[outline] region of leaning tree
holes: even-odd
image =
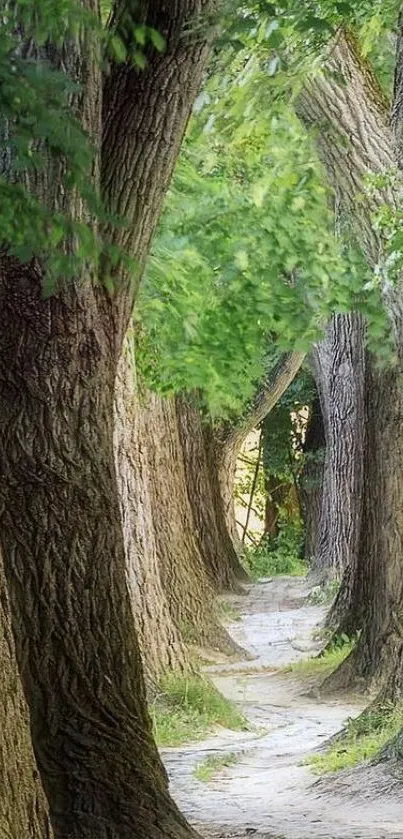
[[[66,160],[63,130],[45,133],[21,182],[21,219],[26,205],[41,201],[38,219],[52,243],[59,243],[59,259],[52,266],[58,276],[50,294],[44,294],[46,271],[40,248],[27,256],[20,241],[2,249],[0,265],[0,385],[1,541],[20,670],[30,710],[33,744],[49,805],[54,834],[61,839],[123,839],[127,837],[183,837],[193,835],[167,793],[167,780],[151,736],[139,652],[125,577],[125,550],[114,457],[114,390],[117,369],[139,279],[207,57],[213,25],[209,0],[178,0],[169,7],[163,1],[134,8],[139,17],[134,21],[130,3],[115,3],[106,40],[110,55],[106,66],[99,54],[97,33],[101,20],[96,0],[81,2],[79,26],[50,45],[46,38],[26,39],[10,58],[19,74],[29,61],[28,90],[34,95],[36,77],[43,72],[52,81],[65,76],[70,82],[60,91],[75,114],[76,126],[88,134],[94,152],[79,183],[73,181]],[[3,139],[2,174],[4,181],[17,178],[12,133]],[[99,209],[93,194],[102,195],[103,207]],[[147,39],[146,53],[138,47]],[[26,99],[20,109],[30,109]]]

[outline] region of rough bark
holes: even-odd
[[[200,553],[213,588],[220,592],[227,590],[240,591],[240,582],[247,582],[248,576],[240,562],[227,527],[219,486],[215,451],[211,425],[207,420],[203,423],[200,412],[190,397],[177,397],[176,406],[180,436],[183,451],[188,495],[192,510]]]
[[[366,556],[360,555],[368,585],[362,632],[354,651],[326,684],[330,688],[353,685],[360,681],[379,687],[391,698],[397,698],[402,690],[403,632],[400,618],[403,606],[403,515],[403,451],[401,418],[403,410],[403,305],[402,280],[393,285],[385,283],[383,287],[384,299],[396,339],[398,359],[394,368],[381,372],[375,368],[369,370],[367,429],[368,435],[368,457],[366,483],[372,494],[365,509]],[[382,263],[384,244],[381,231],[374,226],[372,212],[385,204],[395,208],[397,201],[393,186],[381,185],[369,197],[364,188],[365,174],[387,172],[396,167],[395,144],[385,103],[373,77],[359,53],[353,39],[341,33],[332,47],[327,67],[338,74],[316,77],[307,85],[299,105],[300,114],[307,124],[316,126],[319,134],[319,149],[337,192],[340,204],[347,215],[370,265],[375,267]]]
[[[365,382],[364,326],[362,317],[358,314],[334,315],[327,328],[324,339],[315,347],[312,354],[314,374],[320,398],[326,441],[322,499],[316,547],[311,566],[311,574],[321,583],[332,578],[340,578],[348,566],[355,567],[358,560],[362,511],[364,440],[364,404]]]
[[[310,407],[306,433],[303,450],[304,454],[304,464],[301,477],[301,487],[302,513],[304,524],[304,555],[307,562],[311,564],[316,552],[318,537],[319,525],[322,502],[324,464],[325,450],[325,436],[323,419],[319,396],[316,396]]]
[[[292,352],[284,355],[274,368],[269,371],[266,379],[260,383],[259,387],[245,415],[234,425],[223,426],[216,434],[215,447],[220,491],[227,527],[236,548],[242,550],[236,526],[233,492],[237,457],[248,434],[259,425],[264,418],[274,407],[297,374],[305,357],[303,352]]]
[[[148,393],[144,407],[144,422],[146,426],[149,454],[151,494],[156,545],[162,584],[173,620],[179,627],[185,640],[204,646],[232,653],[239,649],[218,621],[214,604],[214,593],[209,580],[201,553],[194,522],[192,508],[190,504],[175,400],[163,398],[153,393]]]
[[[151,733],[138,645],[125,577],[125,551],[114,460],[113,430],[115,378],[124,335],[132,310],[135,283],[120,269],[113,294],[87,269],[75,281],[61,283],[51,298],[42,296],[42,270],[38,262],[23,266],[2,252],[0,263],[0,533],[19,665],[30,710],[35,753],[45,789],[56,839],[186,839],[194,835],[168,795],[166,778]],[[210,4],[191,0],[178,0],[169,6],[161,0],[150,5],[147,22],[165,35],[168,46],[163,54],[153,53],[143,74],[128,64],[113,67],[101,90],[101,69],[90,53],[85,38],[74,44],[74,64],[84,85],[77,111],[92,138],[102,165],[94,167],[94,181],[101,171],[103,196],[109,211],[125,215],[128,225],[106,231],[113,242],[126,246],[139,266],[143,264],[208,53],[203,28],[187,24]],[[61,194],[60,180],[53,178],[50,198],[60,207],[71,201],[70,211],[78,221],[85,217],[82,202]],[[45,169],[39,186],[46,199],[49,170]],[[102,145],[100,149],[101,99],[103,103]],[[69,68],[69,44],[63,65]]]
[[[36,766],[31,741],[28,712],[18,671],[11,625],[8,598],[5,582],[2,559],[0,555],[0,667],[1,671],[0,706],[1,731],[0,738],[0,839],[51,839],[52,835],[47,810],[47,805]]]
[[[161,581],[153,512],[146,417],[137,392],[134,356],[129,347],[120,360],[115,399],[115,455],[126,556],[126,574],[145,673],[148,681],[156,682],[166,670],[184,670],[189,666],[188,657],[178,626],[174,621]]]

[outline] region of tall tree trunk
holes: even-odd
[[[356,314],[334,316],[327,328],[325,337],[312,352],[315,379],[320,396],[326,443],[322,500],[315,554],[311,566],[311,573],[320,583],[332,578],[340,578],[347,566],[356,567],[360,541],[363,486],[364,425],[365,364],[364,357],[364,328],[362,316]]]
[[[217,468],[211,425],[207,422],[203,424],[200,412],[189,397],[181,397],[176,398],[176,406],[180,436],[184,458],[186,480],[189,499],[191,505],[200,553],[213,588],[218,591],[232,590],[240,591],[240,581],[247,582],[248,576],[240,562],[227,527],[218,481]]]
[[[372,493],[365,506],[366,556],[360,553],[359,562],[366,562],[362,571],[368,582],[362,631],[355,650],[328,681],[328,687],[349,686],[362,682],[379,687],[393,699],[400,695],[402,682],[403,632],[400,618],[403,608],[403,441],[401,420],[403,409],[403,302],[402,283],[401,279],[393,285],[386,283],[383,288],[384,299],[396,339],[398,359],[394,368],[382,372],[373,367],[368,372],[367,452],[368,456],[366,483]],[[360,56],[354,39],[340,33],[329,54],[328,67],[333,73],[310,80],[304,91],[298,107],[301,116],[308,125],[314,125],[319,133],[319,149],[337,192],[340,204],[348,217],[371,266],[382,264],[384,244],[381,231],[374,226],[372,213],[386,203],[393,211],[398,199],[387,178],[370,196],[365,192],[364,179],[369,172],[384,173],[396,167],[395,144],[384,99],[369,68]],[[398,47],[397,81],[402,74],[401,51]]]
[[[51,830],[47,810],[47,806],[35,762],[31,741],[28,712],[19,676],[11,627],[8,599],[1,555],[0,558],[0,667],[1,671],[0,708],[1,729],[0,736],[0,839],[51,839]]]
[[[126,572],[145,673],[148,679],[155,683],[166,670],[185,670],[189,664],[187,654],[178,625],[174,621],[161,581],[152,499],[149,453],[147,441],[147,416],[141,405],[137,391],[134,356],[129,347],[120,360],[115,400],[115,454],[126,555]]]
[[[305,357],[305,352],[285,353],[275,367],[269,370],[266,379],[262,381],[244,416],[235,425],[226,425],[215,433],[215,446],[220,493],[228,529],[234,544],[238,551],[242,551],[236,525],[234,501],[234,483],[237,457],[249,433],[261,423],[277,403],[298,372]]]
[[[151,492],[156,545],[162,583],[172,617],[182,632],[184,639],[198,644],[231,653],[239,649],[218,621],[214,605],[214,596],[201,552],[188,493],[185,465],[179,430],[176,401],[164,398],[149,392],[144,410],[144,423],[146,427],[149,452]]]
[[[75,281],[61,282],[51,298],[42,295],[42,269],[37,261],[22,266],[3,252],[0,257],[0,532],[18,661],[31,715],[32,736],[56,839],[189,839],[194,835],[167,793],[167,779],[152,738],[138,644],[126,582],[125,551],[113,446],[114,394],[117,366],[134,299],[135,282],[121,267],[115,271],[113,293],[87,267]],[[208,55],[204,29],[193,19],[210,8],[207,0],[176,0],[169,9],[164,0],[150,4],[146,23],[165,35],[167,49],[161,54],[149,52],[147,68],[140,73],[131,62],[112,67],[101,92],[101,68],[84,37],[64,46],[63,67],[73,66],[84,84],[76,109],[99,152],[93,178],[101,177],[101,188],[108,211],[125,217],[127,224],[106,230],[112,243],[124,247],[142,267]],[[52,179],[52,194],[58,209],[69,200],[57,178]],[[36,176],[39,193],[49,196],[47,167]],[[72,196],[70,210],[76,221],[86,218],[82,203]],[[97,12],[97,3],[85,3]]]
[[[317,547],[320,517],[322,506],[323,480],[325,451],[325,436],[323,419],[319,396],[315,396],[310,408],[304,445],[304,463],[301,478],[302,515],[304,523],[304,555],[307,562],[312,565]]]

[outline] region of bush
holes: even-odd
[[[307,566],[301,557],[303,552],[303,529],[300,519],[295,519],[290,522],[283,518],[280,522],[279,534],[275,537],[264,537],[256,548],[245,547],[245,561],[246,567],[252,579],[256,580],[263,577],[279,575],[304,576],[307,571]]]

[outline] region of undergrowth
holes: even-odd
[[[246,730],[248,725],[246,720],[233,703],[226,699],[209,680],[198,675],[187,675],[167,674],[160,680],[159,691],[150,708],[156,742],[160,747],[177,746],[186,742],[202,739],[206,734],[217,726],[221,726],[233,730]]]
[[[225,623],[226,622],[236,622],[241,621],[242,617],[240,613],[236,607],[230,602],[224,599],[219,598],[216,602],[216,609],[218,618]]]
[[[353,767],[361,762],[372,759],[383,747],[399,733],[403,726],[403,706],[396,707],[391,704],[387,704],[363,712],[358,718],[349,720],[344,733],[335,741],[331,744],[325,752],[311,756],[306,761],[317,775]]]
[[[195,778],[200,781],[206,783],[210,781],[224,768],[236,764],[239,759],[239,755],[233,753],[210,755],[204,760],[196,765],[193,773]]]
[[[321,653],[313,657],[301,660],[288,665],[283,672],[292,672],[304,676],[313,676],[317,675],[324,678],[336,669],[344,660],[349,655],[356,643],[356,638],[351,639],[344,635],[335,638],[331,646]]]
[[[280,529],[277,536],[264,537],[258,545],[253,547],[245,547],[245,564],[248,572],[253,580],[258,580],[259,578],[279,575],[304,576],[307,572],[307,564],[302,560],[303,532],[301,521],[297,520],[292,522],[280,522]]]

